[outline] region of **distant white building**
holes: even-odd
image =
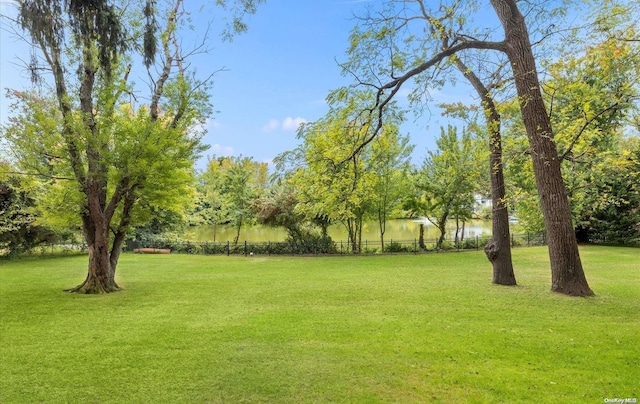
[[[492,206],[492,201],[491,197],[487,197],[483,195],[479,194],[475,194],[474,197],[475,201],[474,212],[478,212],[484,208],[491,208]]]

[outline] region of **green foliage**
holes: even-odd
[[[117,6],[105,0],[79,0],[51,1],[25,0],[20,3],[18,21],[23,29],[28,32],[36,43],[46,43],[45,47],[58,46],[65,41],[65,35],[73,35],[72,40],[79,40],[85,43],[93,43],[96,48],[100,67],[110,76],[112,66],[121,54],[127,51],[131,44],[127,34],[121,11]],[[71,32],[66,31],[69,27]]]
[[[215,4],[230,12],[229,16],[225,16],[226,26],[222,34],[223,39],[232,40],[235,35],[243,33],[248,30],[248,26],[245,20],[247,16],[255,14],[260,3],[266,2],[266,0],[215,0]]]
[[[401,244],[400,242],[391,242],[385,245],[384,250],[385,252],[392,253],[399,253],[410,252],[411,248],[409,246]]]
[[[11,169],[9,165],[0,161],[0,256],[14,256],[30,250],[42,243],[50,242],[56,239],[56,233],[50,228],[39,223],[33,192],[23,179],[18,176],[6,173]]]
[[[484,160],[478,141],[465,129],[459,139],[456,127],[449,126],[446,131],[442,127],[440,136],[436,141],[439,150],[429,152],[420,171],[415,176],[415,194],[410,196],[405,204],[413,214],[426,217],[430,221],[440,230],[440,236],[435,248],[440,250],[446,234],[446,224],[448,220],[454,218],[464,222],[472,217],[475,202],[474,195],[478,189],[478,181],[481,171],[480,164]]]
[[[360,111],[373,95],[371,92],[350,92],[342,87],[326,97],[331,104],[331,109],[326,116],[316,122],[305,124],[298,133],[303,142],[295,151],[284,154],[277,159],[282,163],[289,158],[296,161],[293,169],[285,176],[295,190],[297,199],[296,211],[307,220],[342,223],[347,230],[352,251],[359,252],[362,244],[361,236],[363,219],[377,217],[381,225],[381,233],[384,233],[384,222],[397,207],[404,182],[402,173],[407,171],[408,159],[411,150],[406,137],[398,135],[398,126],[403,117],[392,104],[376,139],[372,138],[376,124],[370,116]]]
[[[387,126],[385,130],[374,139],[371,144],[371,157],[367,164],[367,170],[371,170],[375,175],[371,189],[376,197],[373,202],[372,210],[378,222],[381,241],[384,240],[387,220],[395,214],[398,214],[406,194],[411,188],[410,180],[408,175],[410,171],[410,156],[414,148],[409,142],[409,137],[399,135],[397,127]]]
[[[314,224],[322,224],[312,220],[307,220],[296,208],[298,201],[295,190],[290,182],[279,182],[272,185],[269,191],[256,200],[254,206],[258,222],[266,225],[283,227],[287,232],[286,243],[290,245],[291,251],[298,253],[329,253],[335,251],[335,246],[327,232],[327,222],[320,232]]]
[[[180,216],[188,208],[193,190],[192,165],[195,157],[203,148],[200,143],[201,134],[192,133],[181,127],[166,127],[163,122],[150,121],[147,108],[139,108],[136,112],[129,104],[123,104],[106,118],[101,132],[109,146],[103,149],[101,157],[106,169],[105,175],[109,184],[108,191],[112,196],[120,185],[126,183],[137,193],[135,206],[129,213],[137,227],[157,219],[156,212],[161,211]],[[19,167],[25,171],[35,171],[45,178],[53,178],[38,187],[38,203],[43,212],[43,220],[58,228],[79,228],[81,215],[88,198],[71,178],[74,174],[64,144],[68,144],[61,136],[60,126],[55,124],[59,114],[50,114],[46,106],[56,105],[31,96],[25,96],[17,100],[21,106],[20,115],[10,117],[11,126],[3,127],[3,133],[12,145]],[[186,111],[185,115],[193,122],[199,122],[195,111]],[[74,144],[84,144],[88,139],[80,136],[74,140]],[[115,221],[119,222],[122,211],[122,206],[116,212]]]
[[[237,244],[243,224],[251,222],[254,216],[254,202],[266,191],[268,167],[266,163],[258,163],[251,158],[239,157],[213,157],[209,161],[206,170],[200,176],[201,187],[204,191],[201,207],[199,214],[206,222],[215,224],[222,223],[233,223],[238,230],[233,244]]]
[[[591,179],[591,187],[586,191],[578,227],[579,234],[587,241],[594,241],[618,244],[636,244],[640,238],[640,181],[640,140],[636,138],[627,142],[628,148],[623,148],[620,155],[600,161],[595,170],[596,174]]]
[[[596,220],[592,217],[599,193],[611,194],[606,189],[620,187],[626,183],[624,164],[620,164],[624,133],[629,131],[629,124],[638,110],[637,105],[640,88],[640,52],[637,43],[629,39],[636,35],[631,3],[624,5],[607,2],[600,5],[590,18],[593,22],[587,34],[575,33],[574,42],[583,46],[570,48],[563,56],[553,63],[546,62],[547,78],[543,85],[544,95],[553,124],[555,141],[558,145],[564,180],[570,199],[574,220],[583,241],[604,237],[594,235]],[[542,231],[544,227],[535,189],[528,147],[522,133],[522,121],[513,118],[513,105],[502,105],[509,136],[505,145],[509,160],[506,164],[510,186],[510,202],[515,208],[520,223],[527,232],[536,233]],[[620,235],[629,233],[634,228],[632,220],[616,230]],[[628,206],[628,196],[618,195],[621,200],[611,205]],[[623,221],[628,218],[629,213],[620,211]],[[598,223],[610,223],[611,218]]]

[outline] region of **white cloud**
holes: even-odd
[[[262,132],[267,133],[271,132],[275,130],[280,126],[280,122],[276,119],[270,119],[269,122],[262,127]]]
[[[286,131],[294,131],[298,130],[299,126],[302,124],[307,122],[307,120],[301,117],[291,118],[293,117],[286,117],[282,124],[282,129]]]
[[[272,132],[276,130],[291,131],[297,131],[300,125],[304,123],[308,122],[305,118],[299,117],[286,117],[281,121],[274,118],[269,120],[262,128],[262,133],[267,133]]]
[[[232,156],[234,155],[234,151],[232,147],[219,145],[220,144],[214,144],[211,148],[210,150],[217,156]]]

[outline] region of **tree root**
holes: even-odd
[[[104,284],[97,279],[93,278],[87,277],[83,283],[75,287],[68,289],[63,290],[68,293],[85,294],[103,294],[116,292],[122,290],[114,281],[108,282]]]

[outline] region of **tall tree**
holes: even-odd
[[[242,226],[252,217],[254,201],[260,196],[264,189],[264,181],[267,176],[260,173],[266,174],[266,163],[255,163],[249,158],[240,159],[227,170],[223,185],[223,193],[227,206],[227,218],[236,228],[236,235],[233,242],[237,246]]]
[[[28,32],[52,74],[59,124],[55,132],[43,132],[55,137],[56,154],[53,158],[57,176],[72,179],[80,205],[78,213],[89,252],[88,272],[85,281],[69,291],[81,293],[106,293],[119,290],[115,275],[120,252],[137,203],[147,195],[167,195],[176,180],[182,180],[191,173],[193,160],[202,149],[200,142],[202,134],[193,130],[203,123],[210,110],[207,79],[200,80],[190,73],[185,58],[204,49],[183,51],[178,35],[185,12],[181,0],[177,0],[165,11],[158,11],[155,1],[139,2],[137,11],[128,3],[100,1],[49,1],[27,0],[19,3],[19,24]],[[126,105],[127,98],[133,94],[129,77],[134,62],[132,50],[142,48],[144,63],[148,68],[150,87],[149,106]],[[24,147],[25,152],[41,154],[47,150],[36,136],[32,147]],[[135,31],[143,14],[147,20],[147,34]],[[241,9],[252,13],[256,1],[242,0]],[[28,143],[19,131],[13,131],[13,143]],[[152,34],[156,27],[160,30],[157,50],[153,43]],[[39,173],[52,176],[50,164]],[[165,21],[156,26],[155,18],[159,14]],[[22,116],[15,128],[30,120]],[[33,98],[24,100],[34,106],[39,101]],[[245,28],[238,22],[237,29]]]
[[[299,194],[299,203],[297,208],[309,220],[318,217],[327,217],[334,222],[342,223],[346,228],[352,253],[360,253],[362,228],[365,217],[370,210],[372,199],[370,188],[372,181],[372,174],[366,171],[362,152],[351,156],[347,161],[343,161],[345,144],[351,142],[362,134],[345,132],[345,111],[336,111],[337,116],[331,115],[313,123],[306,124],[300,131],[300,136],[303,140],[302,148],[305,167],[295,171],[292,179]]]
[[[385,251],[385,234],[387,221],[396,210],[400,207],[402,200],[410,186],[407,175],[410,169],[410,155],[414,148],[409,142],[409,137],[400,135],[397,127],[389,126],[387,130],[380,134],[371,144],[371,157],[369,158],[367,170],[371,171],[376,175],[373,179],[372,190],[375,196],[373,203],[374,214],[378,223],[381,245],[381,250]]]
[[[266,163],[259,163],[248,157],[214,157],[210,159],[206,169],[200,177],[205,189],[205,199],[209,206],[207,216],[209,221],[216,225],[220,223],[232,223],[236,229],[236,235],[234,239],[234,244],[238,243],[242,226],[253,218],[253,207],[255,200],[264,193],[267,185],[267,175],[268,167]]]
[[[480,172],[479,167],[480,155],[477,141],[465,130],[460,138],[455,127],[450,126],[446,129],[441,127],[441,133],[436,142],[438,147],[437,151],[430,151],[417,175],[417,187],[419,193],[412,205],[414,211],[426,217],[440,232],[435,248],[441,249],[447,233],[446,223],[453,218],[468,220],[472,214],[476,189]]]
[[[634,37],[635,25],[626,21],[630,14],[625,9],[605,8],[594,12],[592,29],[588,34],[570,41],[585,44],[578,49],[571,48],[563,53],[560,59],[545,64],[545,79],[542,84],[544,98],[555,132],[554,139],[558,147],[563,175],[577,227],[582,231],[589,221],[584,222],[585,212],[591,209],[588,195],[596,183],[593,178],[602,175],[601,166],[603,161],[617,161],[621,141],[625,133],[631,133],[629,124],[637,105],[640,83],[640,52],[636,41],[625,40]],[[522,158],[531,151],[522,137],[522,121],[514,115],[512,106],[506,106],[505,115],[509,117],[507,127],[510,132],[510,180],[516,186],[514,195],[520,221],[528,230],[536,232],[543,226],[540,210],[534,200],[535,186],[527,176],[532,176],[532,165]]]
[[[383,182],[390,179],[391,172],[384,173],[383,165],[395,164],[400,168],[406,146],[406,140],[397,134],[401,114],[391,107],[387,115],[377,145],[370,144],[354,153],[350,152],[371,134],[372,125],[365,115],[361,114],[360,109],[371,96],[372,92],[348,92],[341,89],[331,93],[328,98],[331,109],[323,118],[315,122],[304,125],[298,133],[303,142],[296,151],[287,153],[298,158],[300,162],[292,177],[299,194],[299,202],[298,209],[304,211],[307,218],[327,218],[333,222],[339,222],[344,225],[348,233],[351,250],[355,253],[361,252],[362,236],[362,227],[365,219],[379,214],[384,216],[388,214],[392,197],[391,185],[385,186]]]
[[[486,123],[485,127],[488,134],[490,191],[492,203],[492,239],[484,248],[485,253],[492,264],[493,270],[493,283],[511,286],[516,284],[511,251],[511,242],[508,205],[504,175],[501,115],[494,95],[504,84],[500,75],[505,64],[499,63],[495,70],[491,72],[488,85],[476,72],[476,68],[472,69],[461,59],[462,55],[455,55],[450,58],[457,69],[461,72],[477,93],[480,100],[480,108],[483,113]],[[458,105],[446,106],[447,112],[459,116],[468,116],[468,109]],[[447,49],[449,36],[445,36],[443,40],[443,48]],[[475,127],[479,126],[474,122],[470,122]]]
[[[493,41],[491,31],[475,32],[469,29],[467,13],[477,12],[475,2],[439,2],[438,7],[430,8],[428,2],[420,0],[389,1],[385,4],[389,6],[376,17],[365,18],[366,33],[356,30],[353,35],[350,48],[351,58],[346,68],[358,77],[358,81],[377,89],[376,102],[367,109],[380,126],[386,106],[409,80],[419,76],[456,53],[471,49],[502,52],[508,58],[518,96],[521,113],[528,136],[539,198],[544,216],[551,267],[551,289],[556,292],[580,296],[592,295],[584,273],[573,228],[570,208],[561,173],[558,153],[553,138],[551,122],[543,100],[535,62],[526,21],[515,0],[491,0],[491,4],[503,28],[504,37]],[[428,24],[424,41],[412,41],[416,36],[407,33],[407,28],[414,20]],[[446,49],[439,51],[443,33],[454,33]],[[364,54],[376,42],[385,47],[372,56]],[[372,70],[371,65],[385,64],[372,75],[365,73]],[[363,145],[372,140],[378,133],[374,130],[370,137],[364,141]],[[402,49],[400,43],[411,43],[410,49]],[[446,25],[452,29],[443,29]]]

